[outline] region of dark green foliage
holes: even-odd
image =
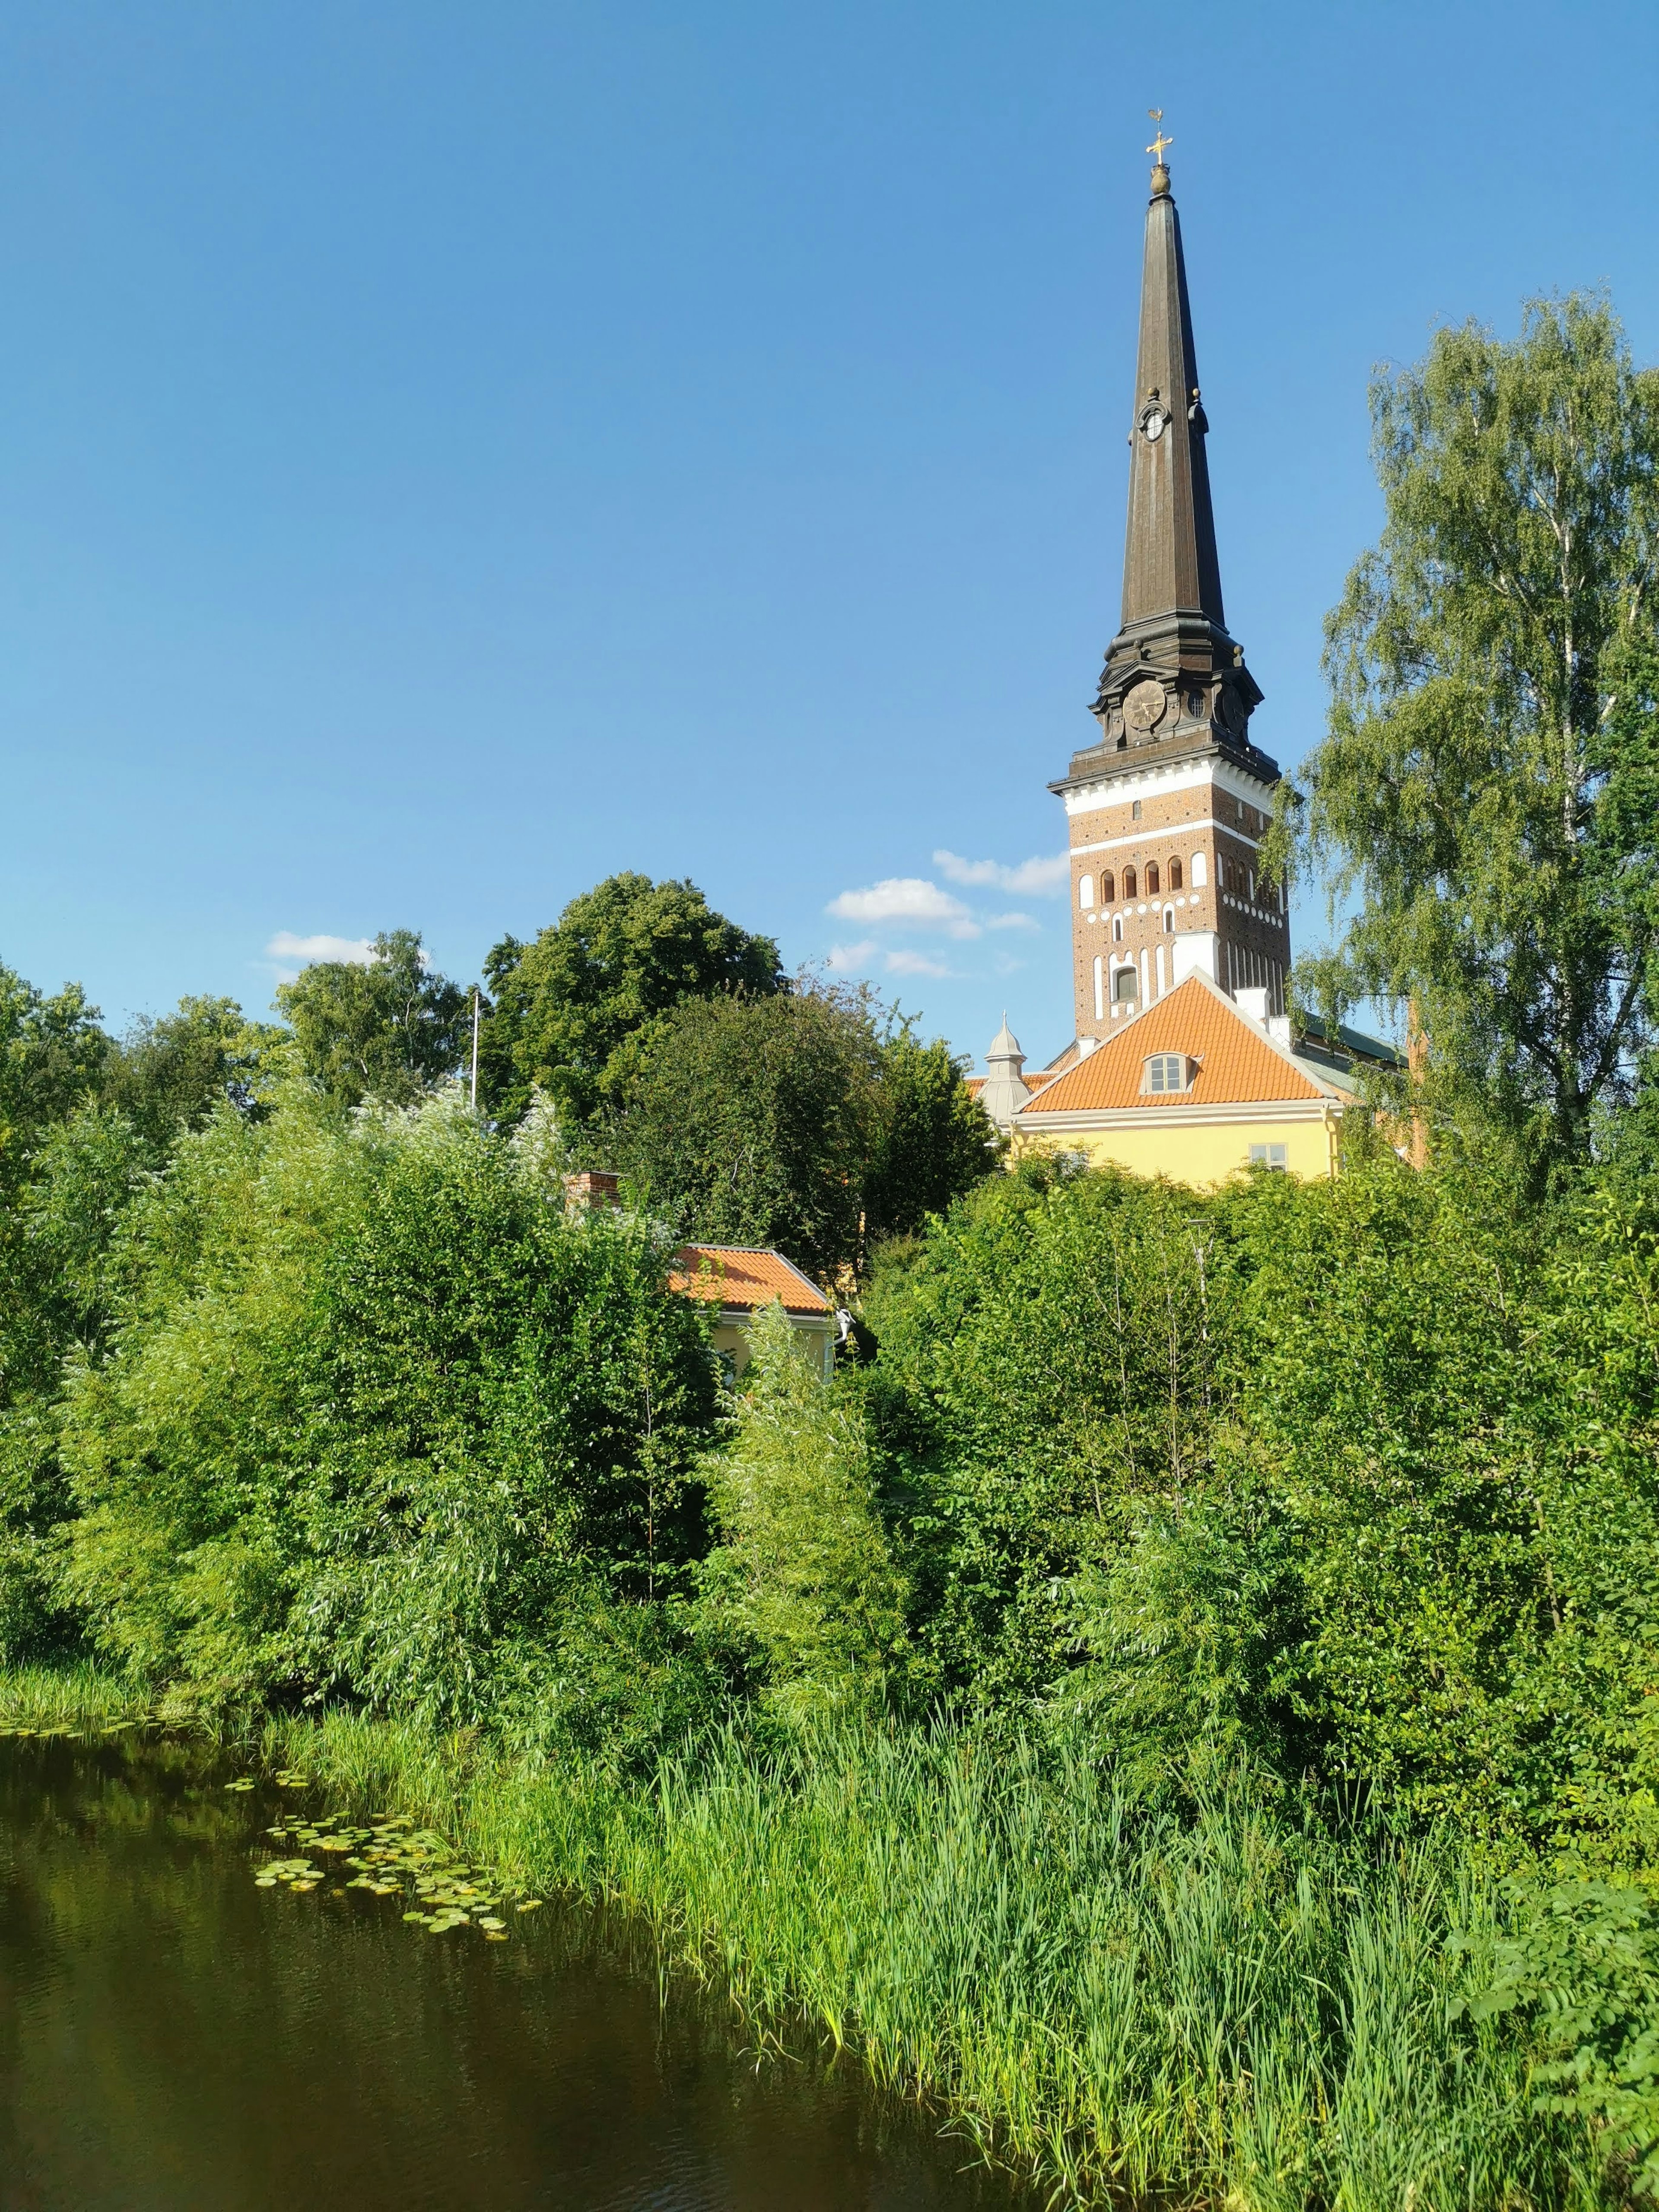
[[[954,1057],[943,1039],[921,1044],[908,1022],[902,1019],[883,1036],[879,1078],[880,1107],[877,1141],[864,1180],[865,1249],[920,1231],[930,1214],[941,1214],[984,1178],[1001,1152],[1000,1143],[988,1130],[986,1115],[963,1083],[964,1063]]]
[[[718,994],[772,995],[786,988],[775,941],[747,933],[711,908],[690,881],[655,882],[635,872],[614,876],[570,902],[559,918],[527,945],[507,937],[492,950],[484,966],[492,1003],[481,1037],[481,1097],[493,1115],[516,1121],[538,1088],[550,1097],[562,1121],[574,1131],[625,1090],[632,1063],[612,1064],[626,1043],[684,1000]]]
[[[1111,1557],[1131,1526],[1134,1504],[1189,1484],[1203,1466],[1224,1314],[1210,1296],[1215,1232],[1210,1208],[1187,1192],[1115,1176],[1079,1176],[1035,1163],[986,1183],[963,1207],[879,1270],[866,1307],[881,1347],[872,1398],[893,1460],[896,1510],[904,1521],[923,1614],[917,1629],[951,1682],[980,1696],[1032,1696],[1066,1667],[1073,1639],[1066,1586],[1088,1564]]]
[[[258,1094],[268,1085],[268,1061],[280,1048],[281,1031],[247,1022],[238,1002],[227,998],[185,997],[172,1015],[139,1018],[108,1054],[99,1087],[103,1102],[123,1113],[146,1145],[155,1165],[162,1164],[179,1133],[200,1127],[215,1110],[229,1102],[244,1110],[254,1110]]]
[[[1507,343],[1473,324],[1440,331],[1422,364],[1379,380],[1373,391],[1374,448],[1388,514],[1381,544],[1358,564],[1328,628],[1334,699],[1329,732],[1302,771],[1312,856],[1334,864],[1333,899],[1360,894],[1335,957],[1305,965],[1304,984],[1318,997],[1412,1002],[1426,1036],[1436,1126],[1496,1124],[1533,1176],[1586,1158],[1597,1103],[1621,1097],[1655,1035],[1654,954],[1659,913],[1659,619],[1651,584],[1659,543],[1659,372],[1635,373],[1619,321],[1603,298],[1578,296],[1530,303],[1518,339]]]
[[[29,1157],[42,1131],[94,1092],[110,1048],[109,1039],[98,1026],[99,1015],[79,985],[70,984],[52,997],[45,996],[11,969],[0,963],[0,1200],[9,1195],[26,1173]]]
[[[880,1047],[860,1004],[836,994],[805,992],[748,1000],[729,997],[688,1001],[663,1019],[632,1081],[628,1102],[603,1139],[606,1154],[658,1206],[674,1211],[690,1233],[707,1241],[778,1246],[809,1272],[826,1279],[859,1255],[865,1170],[878,1140]]]
[[[945,1046],[919,1046],[906,1024],[887,1025],[863,993],[815,988],[769,997],[689,1000],[660,1022],[636,1053],[624,1103],[594,1145],[699,1239],[777,1247],[822,1281],[862,1272],[873,1245],[884,1237],[913,1231],[986,1176],[995,1158],[994,1138]]]
[[[461,1067],[471,1033],[468,993],[425,965],[419,933],[398,929],[376,937],[369,963],[321,962],[307,968],[295,981],[277,987],[276,1005],[295,1031],[305,1073],[331,1097],[351,1107],[369,1097],[391,1104],[408,1104]]]
[[[52,1528],[64,1516],[68,1499],[55,1454],[60,1367],[70,1342],[100,1343],[106,1318],[106,1257],[109,1236],[140,1164],[130,1126],[93,1104],[113,1048],[80,986],[70,985],[50,998],[0,965],[0,1658],[50,1651],[73,1639],[74,1626],[53,1601],[46,1572]]]

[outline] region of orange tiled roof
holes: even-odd
[[[970,1096],[976,1097],[983,1088],[987,1079],[981,1076],[968,1076],[964,1079],[964,1087]]]
[[[1309,1100],[1346,1095],[1334,1084],[1322,1084],[1306,1073],[1288,1052],[1275,1047],[1229,998],[1201,975],[1193,975],[1123,1026],[1076,1066],[1049,1084],[1022,1110],[1021,1120],[1048,1113]],[[1150,1095],[1142,1092],[1143,1063],[1148,1055],[1160,1052],[1182,1053],[1200,1063],[1190,1089],[1177,1094]]]
[[[726,1307],[755,1310],[777,1298],[789,1313],[829,1313],[829,1301],[804,1274],[780,1254],[769,1249],[695,1245],[679,1250],[669,1281],[670,1290]]]

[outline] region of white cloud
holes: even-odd
[[[830,902],[827,911],[836,917],[868,925],[893,922],[941,930],[955,939],[969,939],[981,934],[980,926],[964,904],[927,878],[901,878],[884,879],[871,888],[844,891]]]
[[[1037,931],[1041,927],[1035,918],[1024,913],[1016,911],[987,918],[986,927],[994,930],[1015,929]]]
[[[865,939],[852,945],[837,944],[831,946],[827,956],[826,965],[833,972],[856,971],[866,967],[878,950],[875,939]]]
[[[895,975],[944,978],[952,976],[956,972],[943,963],[915,951],[900,949],[888,952],[885,958],[886,971]]]
[[[994,886],[1019,894],[1058,895],[1065,889],[1069,875],[1070,855],[1035,856],[1012,866],[989,860],[970,860],[942,848],[933,854],[934,863],[949,880],[965,884]]]
[[[375,957],[371,939],[350,939],[326,933],[301,936],[286,930],[276,933],[265,947],[266,957],[284,962],[338,962],[365,965],[372,964]]]

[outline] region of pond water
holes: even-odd
[[[403,1920],[409,1898],[325,1884],[308,1893],[255,1886],[254,1866],[280,1850],[266,1832],[296,1809],[289,1793],[235,1794],[184,1747],[128,1740],[0,1741],[0,2207],[6,2212],[518,2212],[518,2209],[746,2212],[1031,2212],[1037,2197],[967,2164],[969,2148],[925,2116],[871,2092],[855,2064],[813,2056],[757,2059],[723,2006],[670,1984],[665,2002],[649,1947],[583,1909],[548,1905],[492,1942],[471,1926],[434,1935]]]

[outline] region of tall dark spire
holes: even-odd
[[[1050,788],[1065,805],[1071,846],[1074,1004],[1079,1056],[1123,1029],[1129,1016],[1200,975],[1231,994],[1262,992],[1265,1012],[1280,1014],[1291,953],[1282,894],[1261,875],[1261,843],[1279,778],[1277,765],[1250,740],[1251,715],[1262,696],[1224,623],[1188,287],[1158,110],[1151,111],[1158,130],[1145,240],[1121,627],[1112,640],[1091,710],[1100,726]]]
[[[1169,169],[1160,161],[1154,170],[1146,228],[1122,605],[1123,628],[1179,611],[1200,614],[1225,629],[1205,445],[1206,423],[1202,411],[1178,214],[1170,190]]]
[[[1206,458],[1207,426],[1200,392],[1181,232],[1159,134],[1146,225],[1135,391],[1129,433],[1131,463],[1121,628],[1110,644],[1093,708],[1102,731],[1086,755],[1155,745],[1162,755],[1215,747],[1273,781],[1279,770],[1248,738],[1249,720],[1262,696],[1225,624]],[[1085,754],[1078,755],[1073,774],[1085,774]]]

